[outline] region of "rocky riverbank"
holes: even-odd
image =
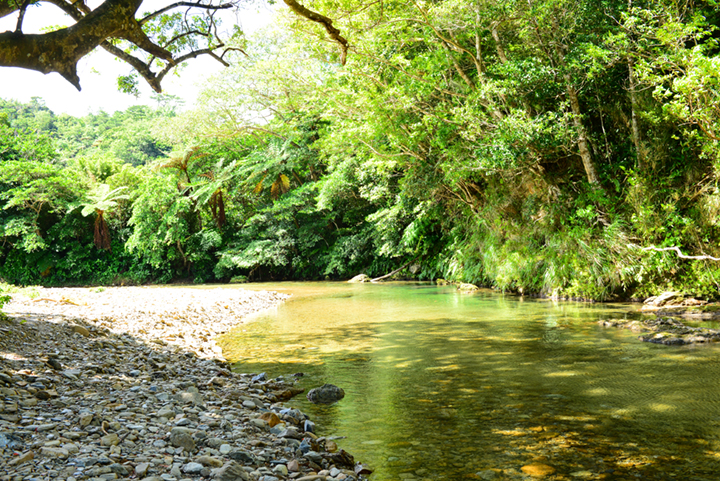
[[[342,480],[361,479],[368,471],[332,440],[316,436],[313,423],[300,411],[287,408],[281,403],[304,390],[296,385],[297,377],[268,379],[263,375],[240,374],[230,371],[213,339],[252,312],[279,303],[287,297],[276,293],[226,289],[154,288],[113,288],[105,289],[40,289],[34,297],[17,296],[4,308],[10,319],[0,322],[0,481],[141,479],[146,481],[209,480],[225,481]]]

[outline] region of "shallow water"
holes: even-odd
[[[720,346],[674,347],[642,343],[630,331],[598,327],[596,320],[637,316],[637,305],[597,305],[516,298],[487,291],[464,295],[453,288],[419,284],[282,283],[249,286],[293,293],[292,300],[262,313],[222,339],[225,356],[234,361],[238,372],[267,372],[269,377],[304,372],[301,385],[308,390],[327,382],[343,387],[347,397],[332,406],[315,406],[300,396],[290,401],[317,422],[322,436],[347,436],[337,444],[374,469],[373,480],[521,479],[523,465],[546,464],[557,470],[548,479],[720,479]]]

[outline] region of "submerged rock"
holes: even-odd
[[[468,292],[476,291],[480,289],[476,286],[476,285],[468,283],[462,283],[458,285],[458,290]]]
[[[716,342],[720,341],[720,330],[688,326],[677,320],[670,318],[657,318],[648,320],[628,320],[618,319],[602,320],[597,323],[604,327],[613,327],[629,329],[635,332],[648,333],[638,337],[640,341],[668,345],[680,345],[702,343]]]
[[[338,401],[344,398],[345,394],[343,389],[331,384],[326,384],[317,388],[311,389],[306,396],[310,402],[322,404],[330,404]]]
[[[531,464],[522,467],[521,471],[527,475],[534,477],[542,477],[547,476],[553,474],[556,470],[552,467],[548,465],[544,464]]]

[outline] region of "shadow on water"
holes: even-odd
[[[598,318],[621,317],[630,307],[523,301],[488,292],[467,296],[446,288],[411,285],[355,286],[328,284],[323,295],[321,285],[311,285],[312,293],[304,297],[301,284],[295,299],[225,337],[225,353],[238,362],[236,370],[247,372],[267,371],[270,376],[305,371],[302,384],[307,390],[328,381],[343,387],[348,395],[341,402],[330,406],[315,406],[300,397],[292,401],[319,422],[324,434],[348,436],[340,445],[374,467],[376,480],[476,479],[494,469],[496,479],[520,479],[522,466],[537,463],[553,466],[555,479],[717,479],[720,463],[720,352],[715,348],[675,348],[640,343],[631,332],[597,327]]]

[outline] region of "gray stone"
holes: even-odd
[[[265,420],[258,418],[254,418],[249,420],[250,424],[262,429],[266,429],[270,426],[268,424]]]
[[[43,447],[41,450],[41,455],[53,458],[66,458],[70,455],[67,449],[61,448]]]
[[[220,468],[213,469],[211,473],[212,478],[217,481],[247,481],[249,477],[248,473],[244,470],[242,466],[236,462],[230,461]]]
[[[62,448],[66,449],[70,454],[77,454],[79,451],[79,447],[75,444],[71,443],[67,443],[62,445]]]
[[[283,438],[288,438],[300,440],[304,438],[303,437],[296,428],[291,426],[286,429],[277,436]]]
[[[177,479],[178,479],[182,477],[182,473],[180,469],[180,465],[175,463],[171,469],[170,474]]]
[[[157,416],[160,417],[166,417],[164,418],[170,419],[174,418],[176,414],[174,410],[170,407],[165,407],[157,411]]]
[[[315,423],[309,420],[305,420],[304,425],[304,431],[314,433],[315,431]]]
[[[6,433],[0,433],[0,449],[7,449],[5,448],[16,449],[22,447],[22,439],[14,435]]]
[[[185,404],[191,403],[195,405],[202,405],[204,401],[202,395],[196,392],[184,392],[171,396],[176,401]]]
[[[114,473],[118,474],[122,476],[127,476],[130,474],[130,470],[128,467],[118,463],[114,463],[108,466],[108,468]]]
[[[77,380],[78,378],[82,373],[83,372],[79,369],[68,369],[61,372],[61,374],[65,377],[72,380]]]
[[[171,434],[176,433],[184,433],[192,436],[193,435],[197,434],[197,430],[195,429],[183,427],[173,427],[171,430]]]
[[[143,462],[136,465],[135,470],[135,474],[140,477],[144,477],[147,473],[150,466],[150,464],[146,462]]]
[[[182,467],[182,471],[185,473],[190,474],[200,474],[204,466],[202,464],[195,462],[191,462],[186,464]]]
[[[228,454],[229,458],[242,463],[247,464],[251,464],[255,462],[255,460],[249,453],[242,451],[235,451]]]
[[[79,423],[81,427],[85,427],[89,425],[92,422],[94,415],[93,413],[88,413],[81,415],[79,419]]]
[[[195,442],[191,435],[183,432],[172,432],[170,436],[170,443],[174,446],[180,448],[188,452],[192,452],[195,448]]]
[[[313,451],[309,451],[303,455],[303,456],[317,464],[318,464],[322,462],[322,456],[320,453]]]
[[[211,437],[207,439],[205,444],[209,447],[216,449],[223,445],[224,441],[223,439],[215,437]]]

